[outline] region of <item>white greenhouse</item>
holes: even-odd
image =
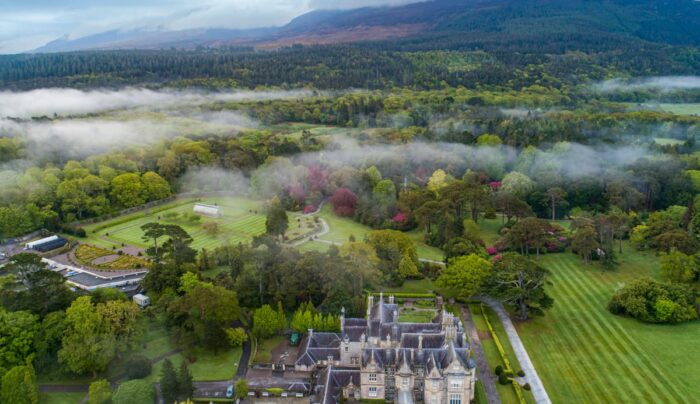
[[[222,209],[218,206],[199,203],[196,203],[192,211],[196,214],[202,215],[210,217],[222,217],[223,215]]]

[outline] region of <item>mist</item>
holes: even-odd
[[[623,79],[619,78],[604,81],[593,86],[597,91],[604,92],[634,91],[645,90],[652,90],[665,92],[700,89],[700,76],[657,76],[653,77]]]
[[[190,170],[182,177],[179,180],[180,192],[191,192],[195,193],[200,192],[221,192],[232,193],[238,196],[248,196],[250,189],[250,180],[238,170],[225,170],[220,168],[210,167],[204,167]]]
[[[421,168],[429,176],[435,169],[443,169],[459,178],[467,171],[484,172],[493,180],[500,180],[508,171],[520,171],[534,179],[544,176],[567,181],[589,177],[600,178],[606,176],[623,174],[630,165],[643,158],[652,159],[662,164],[666,157],[641,146],[591,146],[566,142],[558,143],[545,150],[535,149],[522,150],[507,146],[475,146],[453,143],[426,143],[418,142],[396,145],[362,145],[351,139],[340,137],[324,151],[300,154],[289,158],[277,158],[258,168],[253,174],[252,185],[259,196],[270,197],[286,187],[304,183],[306,171],[303,167],[319,166],[331,172],[345,166],[363,170],[371,166],[378,167],[384,178],[391,178],[398,184],[405,178],[410,178]]]
[[[22,92],[14,92],[6,91],[0,92],[0,118],[14,118],[25,119],[44,116],[52,117],[56,116],[92,114],[119,109],[145,109],[155,111],[160,111],[179,107],[199,105],[221,102],[237,102],[259,100],[283,99],[305,97],[311,95],[311,91],[305,90],[279,91],[237,91],[215,92],[171,90],[153,90],[141,88],[128,88],[120,90],[97,90],[85,91],[73,89],[40,89]]]
[[[296,98],[308,96],[312,93],[306,90],[286,91],[239,91],[217,92],[168,90],[154,90],[139,88],[127,88],[122,90],[104,90],[84,91],[72,89],[44,89],[22,92],[0,92],[0,136],[19,137],[24,139],[29,156],[36,158],[48,156],[57,156],[63,159],[81,158],[115,149],[149,144],[165,138],[188,135],[211,134],[225,136],[235,135],[241,131],[258,127],[260,123],[243,113],[229,110],[211,111],[207,109],[217,103]]]

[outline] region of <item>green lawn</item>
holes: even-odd
[[[353,219],[336,216],[329,204],[326,204],[318,215],[328,223],[330,231],[319,239],[342,244],[348,241],[350,236],[354,236],[357,241],[363,240],[366,233],[372,230],[370,227],[354,221]],[[419,257],[432,260],[439,261],[443,261],[443,253],[440,249],[426,245],[423,239],[424,233],[421,231],[412,231],[406,233],[412,240],[416,246]],[[306,251],[320,251],[324,252],[328,249],[328,244],[307,242],[301,245],[299,250]]]
[[[416,310],[415,311],[401,310],[399,314],[399,322],[414,323],[425,323],[430,322],[436,315],[434,311],[430,311]]]
[[[671,104],[667,103],[663,103],[659,105],[662,110],[678,115],[700,115],[700,103],[677,103]]]
[[[696,358],[700,358],[700,321],[678,325],[655,325],[642,323],[633,319],[612,315],[605,307],[616,288],[633,279],[644,275],[657,276],[659,261],[655,256],[632,251],[628,245],[626,253],[617,256],[621,264],[617,270],[607,273],[595,265],[583,266],[579,258],[570,253],[547,255],[541,258],[542,264],[550,270],[552,284],[548,289],[554,299],[554,307],[543,316],[518,325],[519,333],[553,402],[578,403],[680,403],[693,401],[692,397],[700,397],[700,375]]]
[[[684,140],[677,139],[673,138],[661,137],[654,137],[654,142],[662,146],[671,146],[680,145],[684,143]]]
[[[252,363],[271,363],[272,359],[272,355],[271,351],[278,345],[284,341],[285,337],[281,336],[275,336],[268,339],[262,340],[258,340],[257,351]]]
[[[195,381],[214,381],[230,379],[234,376],[237,371],[240,358],[242,353],[241,348],[235,348],[228,351],[216,353],[197,350],[194,351],[193,355],[197,360],[193,363],[189,363],[188,365]],[[146,379],[156,383],[159,380],[163,363],[163,359],[153,365],[152,374]],[[184,357],[182,354],[176,354],[169,357],[176,369],[178,369]]]
[[[225,244],[247,243],[254,237],[265,232],[265,216],[263,202],[258,200],[228,197],[203,198],[200,203],[215,204],[223,208],[224,217],[220,218],[210,218],[202,216],[198,222],[192,222],[186,219],[184,215],[192,212],[196,200],[192,199],[176,201],[158,208],[168,208],[154,212],[140,212],[85,226],[88,236],[83,242],[111,249],[115,246],[119,248],[122,243],[139,247],[146,247],[151,245],[142,239],[143,232],[140,227],[147,223],[158,221],[165,224],[175,224],[180,226],[190,234],[194,240],[191,246],[196,249],[206,248],[212,249]],[[297,221],[302,216],[298,213],[289,212],[290,228],[288,232],[289,238],[310,232],[309,224]],[[206,232],[202,225],[208,222],[217,222],[219,226],[218,234],[213,235]],[[174,218],[166,217],[170,212],[179,214]],[[112,223],[115,225],[103,227]]]
[[[39,402],[42,404],[77,404],[82,403],[83,399],[86,395],[85,393],[39,393]]]

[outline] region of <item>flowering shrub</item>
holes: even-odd
[[[406,214],[402,212],[397,212],[392,219],[395,223],[405,223],[408,218]]]
[[[498,251],[496,247],[492,246],[490,246],[486,248],[487,253],[491,256],[496,255]]]
[[[495,255],[492,259],[493,264],[494,263],[498,262],[502,259],[502,255],[501,254],[497,254],[499,255]]]
[[[317,208],[313,205],[310,204],[306,206],[303,211],[305,213],[303,214],[308,214],[314,212],[316,209]]]
[[[493,181],[489,183],[489,185],[493,191],[498,190],[502,185],[503,184],[499,181]]]

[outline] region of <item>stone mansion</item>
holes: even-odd
[[[336,404],[342,395],[344,399],[356,400],[365,399],[387,400],[403,404],[423,403],[428,404],[467,404],[474,398],[475,368],[461,321],[456,317],[439,307],[439,313],[430,323],[407,323],[398,321],[399,307],[391,295],[386,303],[381,294],[376,305],[373,296],[368,297],[367,319],[341,316],[341,333],[315,332],[311,329],[303,340],[295,365],[296,371],[315,371],[318,375],[315,389],[312,393],[311,404]]]

